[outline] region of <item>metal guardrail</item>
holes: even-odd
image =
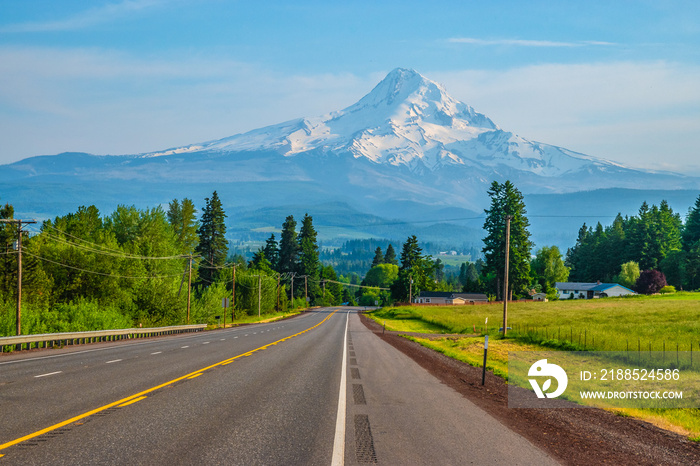
[[[51,348],[57,346],[64,346],[97,342],[114,341],[125,339],[144,338],[155,336],[202,331],[207,325],[202,323],[195,325],[188,325],[148,328],[139,328],[78,332],[55,333],[49,334],[35,334],[4,337],[0,337],[0,353],[4,352],[4,347],[13,347],[17,350],[30,349],[34,343],[34,348]]]

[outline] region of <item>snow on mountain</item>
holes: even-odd
[[[632,169],[612,162],[543,143],[530,141],[498,127],[491,119],[449,96],[443,87],[412,70],[394,69],[369,93],[350,107],[318,117],[297,119],[213,141],[192,144],[144,154],[107,156],[73,153],[29,158],[0,168],[0,195],[15,206],[15,210],[41,219],[72,211],[79,205],[95,204],[109,212],[119,204],[143,206],[167,205],[173,198],[203,199],[215,189],[231,209],[252,211],[280,205],[312,206],[321,202],[341,202],[359,211],[394,219],[440,218],[439,213],[453,210],[479,212],[489,205],[487,190],[493,181],[514,183],[525,195],[543,194],[554,195],[607,188],[674,190],[699,190],[700,179],[677,174]],[[595,196],[594,212],[618,204],[619,194]],[[368,234],[364,225],[356,225],[360,236]],[[558,203],[549,199],[545,202],[552,210]]]
[[[143,155],[149,157],[192,152],[231,152],[271,150],[288,157],[311,151],[319,151],[323,153],[349,154],[356,158],[365,158],[375,163],[409,167],[412,171],[431,170],[451,165],[489,170],[505,168],[529,172],[548,177],[574,172],[592,164],[601,167],[622,167],[616,164],[542,143],[532,142],[499,128],[495,123],[469,106],[452,98],[441,85],[429,80],[413,70],[398,68],[389,73],[372,91],[350,107],[315,118],[302,118],[214,141]]]

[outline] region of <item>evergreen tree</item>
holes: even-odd
[[[403,245],[401,255],[401,264],[397,278],[391,286],[391,295],[395,300],[406,301],[418,295],[420,291],[429,291],[433,290],[435,286],[434,281],[430,279],[434,269],[434,265],[431,258],[422,254],[422,249],[419,245],[416,236],[412,234]]]
[[[480,275],[477,270],[477,265],[480,260],[480,258],[475,265],[474,263],[463,264],[464,268],[464,273],[462,291],[467,293],[484,292],[484,285],[481,279]]]
[[[217,268],[223,266],[226,262],[228,251],[228,245],[225,237],[226,231],[225,219],[226,215],[224,211],[220,200],[216,191],[214,191],[211,198],[205,198],[206,205],[202,214],[200,225],[197,231],[199,238],[199,243],[196,248],[196,252],[202,257],[202,264],[199,271],[200,280],[207,286],[215,281],[218,275]]]
[[[398,260],[397,260],[395,251],[391,243],[387,247],[386,251],[384,256],[383,263],[397,265],[398,267]]]
[[[382,253],[381,247],[378,246],[375,251],[375,254],[371,267],[375,267],[380,264],[384,263],[384,256]]]
[[[298,272],[299,244],[297,240],[296,223],[293,216],[289,214],[282,226],[281,238],[279,245],[279,256],[278,271],[283,274],[289,274]]]
[[[17,261],[13,246],[17,236],[15,224],[0,222],[0,297],[7,297],[14,296],[16,288],[16,267]],[[12,205],[6,203],[0,210],[0,219],[13,219],[14,214],[14,210]]]
[[[433,268],[434,272],[434,277],[435,281],[439,283],[443,281],[445,277],[444,268],[445,268],[444,264],[440,258],[437,258],[434,262]]]
[[[279,267],[279,248],[274,233],[267,240],[263,250],[266,258],[269,262],[272,269],[278,271]]]
[[[685,224],[682,233],[682,249],[689,252],[700,240],[700,196],[697,197],[694,207],[690,208],[687,215]]]
[[[253,256],[251,260],[248,264],[248,270],[254,269],[255,270],[264,272],[266,275],[271,276],[275,273],[272,268],[270,263],[266,257],[265,253],[264,248],[260,248]]]
[[[460,265],[460,271],[458,277],[458,281],[461,286],[465,285],[467,281],[467,277],[468,263],[465,262]]]
[[[505,267],[505,239],[506,215],[512,216],[510,226],[509,283],[509,294],[524,295],[528,291],[530,279],[530,252],[532,245],[527,227],[529,226],[523,196],[509,180],[502,184],[494,181],[488,193],[491,198],[491,209],[485,210],[486,216],[484,227],[488,234],[484,240],[484,245],[483,251],[486,258],[486,272],[494,274],[495,279],[492,288],[501,299]]]
[[[319,255],[319,250],[317,242],[317,233],[313,226],[313,218],[306,213],[303,219],[298,238],[300,255],[299,274],[306,276],[306,285],[310,302],[315,302],[316,297],[320,295],[319,280],[319,270],[320,266]]]

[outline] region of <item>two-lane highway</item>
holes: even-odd
[[[553,460],[423,371],[420,367],[365,329],[353,308],[326,308],[284,321],[187,335],[83,347],[67,352],[46,350],[33,353],[5,356],[0,361],[0,466],[4,464],[276,464],[292,465],[369,464],[449,464],[490,463],[551,464]]]
[[[329,464],[335,425],[335,412],[340,379],[345,315],[334,315],[335,309],[326,309],[280,322],[198,334],[136,342],[54,356],[49,352],[37,352],[38,358],[0,359],[0,456],[4,464],[187,464],[197,462],[236,464]]]

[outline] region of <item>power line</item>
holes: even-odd
[[[179,277],[182,275],[180,273],[171,275],[151,276],[130,276],[111,274],[93,271],[61,263],[24,251],[24,253],[39,260],[63,267],[86,273],[103,276],[115,278],[136,279],[155,279],[164,278]]]

